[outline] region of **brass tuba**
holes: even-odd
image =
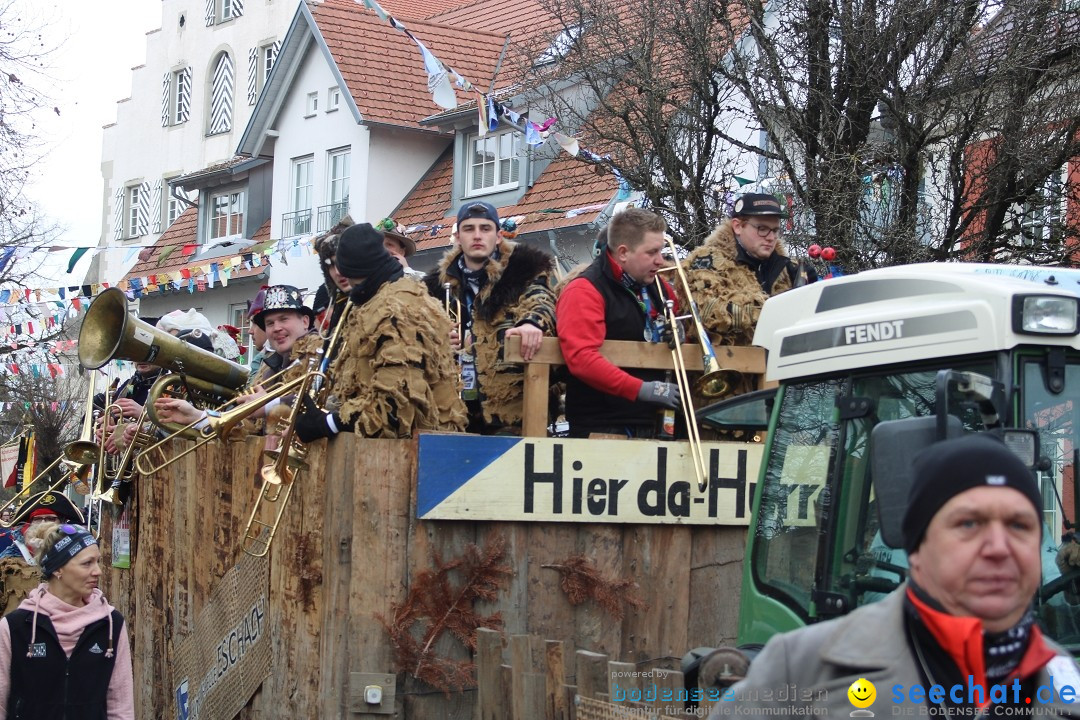
[[[205,385],[217,385],[234,391],[247,384],[248,370],[244,366],[192,345],[137,318],[128,311],[126,296],[118,288],[109,288],[100,294],[87,310],[79,336],[78,351],[81,365],[96,370],[112,360],[122,359],[153,364],[176,373],[195,377]]]

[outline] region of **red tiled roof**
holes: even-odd
[[[519,223],[519,234],[586,224],[593,221],[603,208],[594,206],[606,205],[617,192],[618,183],[610,174],[598,175],[594,167],[577,158],[563,154],[551,162],[518,204],[498,208],[500,218],[525,216]],[[448,150],[432,167],[394,213],[394,219],[407,227],[443,225],[433,236],[426,228],[412,234],[419,250],[449,246],[451,228],[456,220],[452,206],[453,152]],[[592,208],[567,218],[567,212],[587,207]]]
[[[431,22],[458,27],[480,29],[503,36],[510,35],[513,41],[518,44],[539,33],[551,31],[559,25],[557,19],[536,0],[480,0],[471,4],[463,5],[442,12],[429,14],[426,18]],[[509,57],[504,60],[504,66],[510,61]]]
[[[359,109],[366,121],[417,127],[419,121],[437,109],[427,88],[427,76],[419,49],[408,37],[353,0],[328,0],[312,7],[312,15]],[[495,34],[430,24],[422,21],[409,21],[408,28],[435,56],[480,88],[487,88],[503,45],[503,37]],[[456,88],[459,103],[471,96]]]
[[[382,0],[380,4],[386,12],[403,21],[423,19],[449,11],[459,6],[473,2],[473,0]]]
[[[182,247],[197,244],[197,230],[198,206],[193,206],[186,209],[158,239],[151,248],[150,259],[141,260],[122,278],[121,282],[127,281],[134,277],[143,277],[164,272],[177,272],[185,268],[200,267],[220,259],[197,259],[195,255],[183,255]],[[248,269],[237,267],[232,272],[230,279],[239,279],[261,274],[265,269],[259,267]],[[270,239],[270,223],[268,219],[256,233],[253,239],[257,243]],[[174,248],[163,263],[160,259],[169,247]],[[236,251],[237,255],[244,253],[245,249]]]

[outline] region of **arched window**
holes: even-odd
[[[233,61],[229,53],[222,51],[214,64],[209,119],[209,135],[231,131],[232,124],[235,78]]]

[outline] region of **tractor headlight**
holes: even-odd
[[[1076,335],[1078,331],[1078,308],[1080,304],[1080,298],[1056,295],[1024,295],[1014,297],[1013,308],[1013,326],[1015,332],[1027,334],[1062,335]]]

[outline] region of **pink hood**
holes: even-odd
[[[69,657],[84,629],[89,625],[106,617],[110,617],[110,641],[109,656],[112,652],[111,641],[113,634],[111,626],[111,613],[114,608],[108,603],[100,589],[95,588],[86,600],[86,605],[79,607],[72,606],[49,592],[47,583],[41,583],[18,607],[35,613],[35,622],[32,626],[32,633],[36,633],[36,615],[40,614],[49,617],[60,643],[66,653]]]

